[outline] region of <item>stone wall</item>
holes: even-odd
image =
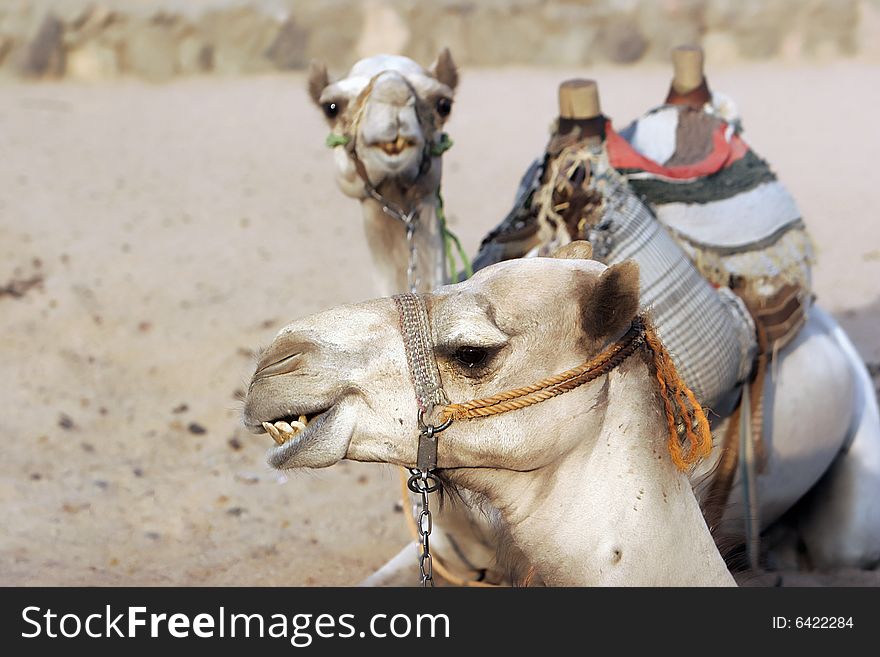
[[[403,53],[427,64],[444,44],[450,46],[458,63],[473,66],[531,65],[572,66],[668,59],[670,48],[681,43],[701,43],[715,65],[738,60],[772,59],[799,60],[854,56],[880,61],[880,0],[422,0],[0,0],[0,75],[40,78],[104,79],[127,75],[158,81],[182,74],[242,74],[303,69],[311,58],[321,58],[340,73],[362,56],[379,52]]]

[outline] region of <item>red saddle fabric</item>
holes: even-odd
[[[700,162],[679,166],[666,167],[646,157],[634,149],[626,140],[613,130],[609,121],[606,127],[606,146],[612,166],[618,170],[641,170],[660,177],[676,180],[688,180],[712,175],[745,156],[749,149],[746,143],[736,134],[727,139],[725,134],[728,130],[728,125],[722,122],[712,133],[713,146],[709,155]]]

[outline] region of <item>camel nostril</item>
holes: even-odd
[[[299,366],[299,358],[302,354],[298,352],[279,359],[273,359],[267,362],[265,357],[258,365],[257,369],[254,375],[254,379],[260,378],[293,372]]]

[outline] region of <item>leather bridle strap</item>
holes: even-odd
[[[433,351],[433,343],[431,339],[431,330],[424,299],[421,295],[410,293],[393,296],[393,300],[397,306],[402,336],[412,383],[414,387],[417,405],[420,432],[417,459],[417,469],[424,472],[430,472],[436,468],[437,458],[437,443],[436,434],[446,428],[452,422],[446,422],[439,426],[431,424],[431,417],[435,408],[449,403],[443,388]]]
[[[418,294],[399,294],[393,297],[397,306],[404,345],[413,384],[415,388],[417,404],[421,413],[430,413],[434,408],[447,402],[434,356],[428,317],[423,297]]]

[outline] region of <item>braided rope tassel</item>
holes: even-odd
[[[648,324],[645,329],[645,342],[652,356],[655,373],[664,407],[669,435],[668,448],[673,461],[679,470],[685,471],[711,452],[712,438],[707,417],[692,392],[680,377],[668,352],[656,334],[652,325]],[[680,417],[690,448],[686,452],[680,441],[676,417]]]

